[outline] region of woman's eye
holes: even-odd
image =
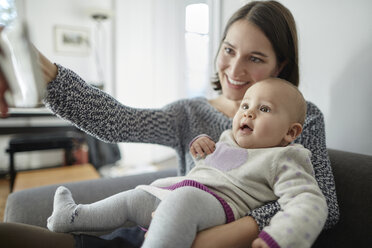
[[[272,111],[271,110],[269,107],[265,106],[261,106],[260,109],[260,111],[268,113]]]
[[[227,54],[231,54],[233,51],[231,48],[227,47],[224,48],[224,49]]]
[[[253,56],[251,58],[250,56],[250,61],[254,62],[255,63],[259,63],[263,62],[261,59]]]

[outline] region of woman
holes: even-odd
[[[204,133],[216,140],[223,131],[231,127],[232,119],[246,90],[256,82],[269,77],[279,77],[285,79],[298,86],[299,82],[297,38],[295,22],[289,10],[276,1],[259,2],[251,2],[240,9],[232,16],[226,26],[216,59],[217,77],[213,83],[215,89],[222,93],[215,99],[196,98],[174,102],[161,109],[140,109],[130,108],[122,105],[106,94],[88,85],[74,73],[67,69],[50,63],[45,57],[41,56],[41,62],[46,80],[48,82],[45,104],[61,117],[69,120],[85,131],[103,140],[111,142],[140,142],[155,143],[173,147],[177,152],[179,160],[179,174],[183,175],[191,169],[194,165],[188,150],[188,144],[197,134]],[[323,117],[319,109],[314,104],[307,102],[308,112],[302,135],[295,141],[312,151],[312,161],[319,186],[326,197],[329,213],[325,228],[332,227],[338,220],[339,215],[334,182],[326,148]],[[194,242],[193,247],[246,247],[252,244],[258,233],[280,209],[278,202],[272,202],[247,214],[247,216],[236,221],[201,232]],[[68,234],[57,234],[27,226],[13,225],[13,230],[22,229],[22,233],[39,232],[47,240],[64,240],[69,242],[66,247],[73,247],[74,239]],[[7,112],[7,106],[3,97],[6,86],[5,80],[0,80],[0,109],[3,114]],[[76,246],[80,247],[79,239],[75,237]],[[254,244],[255,247],[265,247],[258,244]],[[0,229],[0,234],[4,228],[5,223]],[[20,233],[16,236],[27,236]]]

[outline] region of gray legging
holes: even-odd
[[[157,248],[176,247],[190,247],[195,239],[196,233],[207,228],[225,223],[226,219],[224,209],[218,200],[211,194],[197,188],[188,186],[176,189],[168,194],[162,201],[145,191],[140,189],[129,190],[112,196],[103,200],[90,204],[83,204],[76,205],[73,201],[71,194],[66,188],[62,188],[57,189],[55,197],[53,214],[48,221],[48,228],[52,230],[60,232],[83,231],[100,231],[113,229],[121,226],[127,221],[132,221],[143,227],[148,227],[151,222],[143,247]],[[154,217],[151,220],[151,213],[156,210]]]
[[[175,190],[160,203],[157,209],[148,232],[147,238],[145,240],[143,247],[155,248],[166,247],[191,247],[192,244],[197,232],[213,226],[224,224],[226,221],[225,213],[223,208],[219,201],[212,195],[202,190],[192,187],[183,187]]]

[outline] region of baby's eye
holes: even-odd
[[[244,102],[241,106],[241,107],[243,110],[247,110],[249,107],[249,105],[245,103]]]
[[[260,109],[260,111],[268,113],[272,111],[271,110],[268,106],[261,106]]]

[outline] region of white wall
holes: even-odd
[[[89,82],[94,83],[98,83],[98,78],[93,50],[89,54],[85,56],[70,54],[63,54],[57,53],[55,49],[54,30],[55,25],[66,26],[74,28],[79,27],[90,29],[92,46],[94,45],[95,23],[88,13],[93,8],[112,9],[113,1],[104,0],[19,0],[23,5],[23,9],[17,9],[26,18],[29,25],[31,39],[37,48],[52,61],[66,66],[72,69]],[[39,152],[22,153],[16,156],[16,165],[18,169],[35,168],[41,166],[47,166],[60,164],[63,160],[63,151],[55,151]],[[103,23],[106,41],[104,49],[105,59],[105,80],[105,90],[112,94],[114,81],[113,73],[112,48],[112,18]],[[9,155],[5,153],[5,149],[11,136],[7,135],[1,135],[0,140],[0,169],[8,168],[9,160]],[[22,125],[19,121],[11,118],[2,122],[10,123],[2,125],[12,125],[17,126]],[[24,121],[24,125],[29,126],[32,121],[28,119]],[[50,122],[45,120],[41,125],[45,125],[49,123],[53,126],[53,121]]]
[[[33,1],[23,0],[25,8],[24,13],[30,28],[31,39],[37,48],[52,61],[67,66],[76,72],[87,81],[95,84],[99,81],[95,61],[93,47],[95,44],[95,23],[91,17],[89,11],[93,8],[112,9],[112,1],[102,0],[31,0]],[[90,31],[92,48],[88,55],[79,55],[58,53],[55,49],[54,28],[56,25],[74,28],[85,28]],[[103,23],[105,35],[104,59],[105,65],[104,69],[105,73],[105,89],[112,94],[113,81],[112,70],[113,66],[111,45],[112,41],[112,17]]]
[[[181,97],[180,92],[180,88],[182,88],[183,74],[180,68],[182,68],[182,53],[180,52],[183,47],[183,33],[179,31],[182,26],[183,18],[180,18],[181,10],[180,2],[172,0],[138,0],[124,1],[118,0],[116,3],[116,10],[118,14],[116,20],[116,42],[117,46],[116,55],[116,62],[117,66],[116,77],[117,82],[116,89],[117,99],[128,106],[143,108],[159,108]],[[124,159],[124,163],[128,164],[149,163],[153,161],[165,159],[175,154],[173,150],[162,146],[146,144],[121,143],[120,145]]]
[[[372,155],[372,132],[370,128],[372,123],[372,116],[370,112],[372,108],[372,66],[372,1],[368,0],[351,1],[347,0],[314,0],[310,1],[302,0],[280,0],[280,2],[290,9],[297,23],[299,37],[300,59],[300,88],[308,100],[313,102],[323,111],[325,118],[327,142],[328,147],[349,151]],[[225,20],[246,1],[236,0],[223,0],[223,20]]]

